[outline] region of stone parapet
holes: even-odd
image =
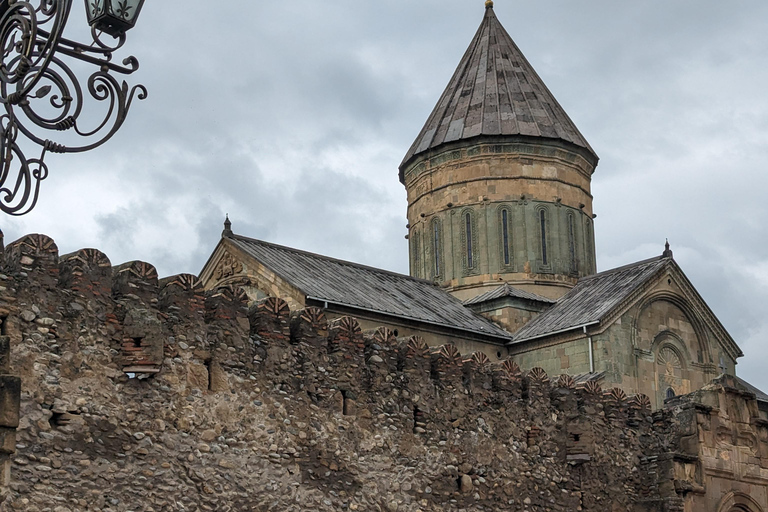
[[[716,410],[710,395],[678,405],[653,418],[647,396],[628,397],[618,389],[605,392],[593,382],[578,386],[570,376],[548,376],[540,367],[522,371],[512,359],[491,363],[484,354],[462,354],[452,345],[431,348],[418,336],[398,339],[388,327],[363,331],[355,318],[345,317],[328,322],[321,308],[292,311],[282,300],[271,297],[249,306],[244,291],[233,286],[203,292],[193,275],[179,275],[158,281],[152,266],[138,262],[117,266],[111,273],[100,254],[78,252],[59,261],[49,256],[40,273],[9,262],[0,301],[5,336],[0,336],[0,374],[11,368],[21,376],[21,401],[17,379],[0,377],[0,461],[11,462],[9,451],[16,447],[9,498],[0,510],[101,510],[105,511],[256,510],[530,511],[558,510],[664,512],[700,488],[685,483],[686,464],[706,459],[702,443],[693,443],[690,425]],[[760,455],[764,449],[764,425],[752,419],[736,423],[749,425]],[[750,462],[741,480],[759,482],[763,463]],[[718,401],[731,418],[752,418]],[[740,426],[732,439],[747,439]],[[740,505],[744,498],[736,493],[730,500]],[[751,415],[749,396],[740,395]],[[18,440],[9,436],[18,423]],[[680,445],[671,455],[666,447]]]

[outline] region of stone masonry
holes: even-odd
[[[90,248],[60,257],[55,242],[44,235],[29,235],[9,245],[0,277],[0,311],[4,316],[0,370],[21,376],[20,420],[13,403],[19,380],[0,378],[0,423],[4,437],[0,455],[12,459],[10,489],[0,511],[58,512],[77,511],[432,511],[618,511],[639,512],[767,510],[768,428],[758,417],[754,395],[735,389],[726,378],[653,414],[646,395],[627,397],[620,389],[602,390],[593,381],[579,388],[569,376],[553,377],[537,367],[524,372],[511,360],[491,363],[484,354],[462,354],[452,345],[429,347],[418,335],[398,339],[388,327],[364,331],[353,317],[328,320],[321,308],[291,310],[285,301],[270,297],[249,305],[244,291],[234,286],[204,292],[195,276],[181,275],[159,280],[153,266],[139,261],[112,267],[106,255]],[[741,455],[719,464],[722,452]],[[9,440],[18,421],[16,443]]]

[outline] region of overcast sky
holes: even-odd
[[[236,233],[350,260],[407,273],[406,201],[396,168],[429,115],[481,21],[484,0],[439,0],[232,2],[226,5],[196,0],[149,0],[126,46],[139,60],[142,68],[127,80],[146,84],[150,97],[135,104],[123,129],[107,145],[84,155],[53,156],[37,209],[23,218],[0,218],[7,244],[27,233],[42,232],[56,239],[61,255],[87,246],[102,249],[115,264],[140,258],[155,265],[162,276],[185,272],[198,273],[220,236],[225,213],[229,213]],[[737,370],[740,375],[768,392],[768,346],[768,240],[765,227],[768,160],[768,3],[764,1],[652,0],[641,2],[546,0],[523,2],[498,0],[495,13],[601,158],[593,183],[599,269],[603,270],[660,254],[668,236],[677,261],[746,354]],[[83,23],[83,6],[76,2],[70,27]]]

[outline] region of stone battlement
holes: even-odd
[[[454,345],[430,347],[419,337],[397,338],[388,327],[363,331],[355,318],[345,317],[329,321],[319,307],[292,311],[284,300],[272,296],[249,306],[246,294],[235,286],[204,292],[195,276],[185,274],[159,279],[154,266],[139,261],[113,266],[102,252],[86,249],[60,257],[55,242],[44,235],[29,235],[7,246],[0,283],[0,317],[11,347],[10,366],[22,380],[21,409],[10,496],[0,510],[148,510],[422,510],[606,510],[659,511],[678,510],[687,493],[700,491],[682,472],[697,459],[679,433],[698,420],[683,406],[652,414],[647,396],[626,396],[620,389],[602,390],[594,381],[579,385],[569,375],[551,377],[538,367],[523,371],[511,360],[492,363],[484,354],[460,354]],[[742,419],[756,430],[750,439],[764,454],[768,430],[750,417],[758,412],[748,396],[740,397],[749,413]],[[762,476],[761,457],[749,474]]]

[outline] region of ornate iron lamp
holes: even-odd
[[[85,0],[89,24],[96,29],[116,37],[128,30],[134,26],[144,2],[144,0]]]
[[[0,0],[0,103],[4,109],[0,108],[0,211],[12,215],[22,215],[32,210],[37,202],[41,182],[48,176],[48,168],[44,161],[46,153],[71,153],[84,152],[100,146],[112,137],[123,124],[134,98],[145,99],[148,91],[141,85],[130,87],[125,81],[119,82],[112,73],[130,75],[138,69],[138,60],[132,56],[125,57],[120,64],[113,62],[113,53],[122,47],[126,40],[125,32],[135,25],[144,0],[85,0],[86,10],[91,30],[91,43],[84,44],[64,38],[63,33],[70,14],[73,0]],[[76,75],[67,63],[67,59],[73,59],[97,66],[85,82],[85,91]],[[40,157],[27,159],[20,145],[31,142],[40,147]],[[87,104],[101,105],[102,113],[92,114],[86,108]],[[59,137],[75,139],[75,143],[60,141]]]

